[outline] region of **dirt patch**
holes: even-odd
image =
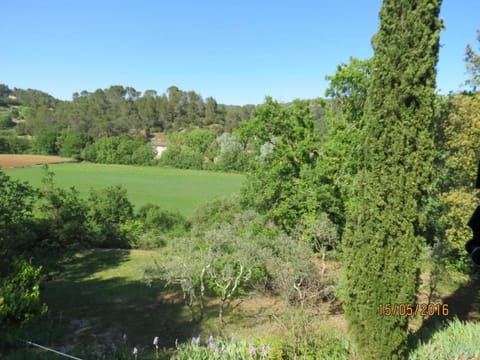
[[[59,163],[72,162],[76,160],[69,158],[55,156],[33,155],[2,154],[0,154],[0,169],[16,168],[21,167],[36,165],[40,165],[48,163]]]

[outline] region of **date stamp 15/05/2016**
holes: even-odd
[[[422,303],[412,304],[406,303],[390,304],[386,303],[384,304],[382,303],[378,305],[378,314],[382,316],[407,316],[412,317],[418,315],[423,316],[445,316],[445,317],[449,315],[449,309],[448,304],[432,303]]]

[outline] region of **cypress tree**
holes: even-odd
[[[419,255],[425,240],[421,235],[425,224],[425,204],[431,188],[435,151],[433,139],[433,125],[436,67],[439,47],[439,38],[442,25],[439,15],[441,0],[384,0],[380,13],[380,28],[372,41],[374,53],[370,85],[365,106],[365,126],[361,136],[363,144],[360,155],[360,169],[353,186],[354,200],[350,204],[347,214],[347,223],[344,239],[345,266],[344,277],[345,312],[353,339],[359,354],[364,359],[403,359],[407,354],[408,316],[399,316],[400,310],[407,311],[405,305],[415,303],[419,272]],[[391,310],[398,312],[389,316],[385,314],[386,304],[391,304]]]

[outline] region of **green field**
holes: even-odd
[[[186,216],[192,216],[198,207],[208,201],[233,194],[238,192],[245,177],[241,175],[206,171],[184,170],[167,168],[118,165],[108,165],[84,163],[71,163],[67,164],[53,164],[48,166],[55,174],[55,182],[59,185],[66,187],[75,186],[85,197],[88,193],[90,188],[99,188],[119,184],[127,189],[130,201],[137,207],[150,203],[158,204],[163,209],[177,210]],[[43,174],[41,166],[3,170],[13,178],[29,181],[34,187],[40,187]]]

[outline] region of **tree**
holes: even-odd
[[[88,200],[90,204],[89,220],[95,236],[95,240],[98,245],[104,247],[114,247],[127,248],[129,247],[127,235],[122,230],[122,226],[133,218],[133,206],[127,196],[126,189],[119,185],[106,187],[105,189],[91,190]]]
[[[45,313],[47,306],[40,302],[40,295],[39,280],[41,268],[36,268],[26,261],[15,259],[8,270],[7,275],[0,278],[0,330],[7,330],[7,334],[13,330],[18,328],[37,317]]]
[[[352,197],[351,191],[354,176],[358,171],[359,155],[361,151],[360,136],[363,125],[364,108],[370,81],[371,60],[360,60],[352,57],[349,64],[342,63],[337,68],[337,72],[332,76],[326,76],[331,83],[325,94],[332,99],[324,104],[327,121],[327,133],[323,142],[316,170],[322,192],[329,198],[330,207],[327,211],[342,232],[345,224],[345,210],[347,203]]]
[[[209,167],[216,155],[218,146],[215,140],[215,134],[211,131],[207,129],[195,129],[188,132],[182,132],[171,134],[168,139],[168,147],[162,154],[160,161],[161,164],[168,165],[180,168],[195,169],[204,169]]]
[[[37,316],[41,315],[45,310],[45,306],[41,304],[39,297],[39,276],[41,269],[33,266],[22,258],[31,246],[32,240],[36,239],[32,231],[32,213],[37,194],[28,184],[14,180],[0,171],[0,330],[10,332]]]
[[[33,143],[34,149],[37,153],[49,155],[57,155],[59,150],[58,139],[60,135],[60,130],[54,126],[49,128],[45,128],[41,130],[35,135]]]
[[[470,44],[467,44],[465,59],[468,73],[470,74],[471,78],[467,80],[466,84],[472,86],[475,92],[478,86],[480,86],[480,55],[474,52]],[[477,39],[480,43],[480,30],[477,30]]]
[[[37,199],[38,193],[27,183],[14,180],[0,170],[0,268],[2,261],[8,261],[14,256],[21,254],[26,251],[31,244],[33,238],[31,222],[33,206]]]
[[[315,173],[315,168],[317,163],[320,138],[319,133],[315,130],[309,102],[298,100],[289,105],[282,105],[268,97],[265,103],[255,109],[254,116],[252,120],[241,123],[239,134],[240,142],[250,142],[257,156],[256,161],[252,162],[252,169],[242,190],[242,201],[245,206],[250,207],[271,219],[284,231],[288,234],[292,234],[297,227],[312,223],[322,209],[328,209],[330,205],[326,203],[317,190],[318,182]]]
[[[69,249],[76,249],[87,244],[90,239],[90,230],[87,223],[88,208],[85,200],[81,199],[78,191],[73,186],[69,189],[64,189],[56,186],[54,182],[54,173],[49,170],[47,165],[44,165],[44,170],[43,187],[40,192],[40,196],[41,200],[39,204],[40,213],[39,217],[45,237],[48,242],[48,250],[50,251],[55,249],[63,252]]]
[[[443,217],[443,223],[447,224],[445,235],[448,247],[448,256],[444,260],[458,271],[465,272],[471,271],[471,262],[470,258],[463,256],[465,241],[471,237],[471,229],[467,226],[466,221],[471,215],[478,202],[475,196],[475,181],[477,174],[477,162],[480,157],[480,147],[478,141],[480,134],[480,93],[472,94],[457,94],[452,97],[452,108],[450,112],[448,121],[445,127],[446,147],[448,156],[446,160],[449,181],[448,188],[442,195],[443,200],[448,208],[448,212]]]
[[[425,205],[432,190],[433,166],[435,155],[433,125],[435,94],[435,68],[438,57],[441,22],[438,17],[441,0],[384,0],[380,13],[380,29],[373,39],[374,54],[371,71],[371,84],[368,91],[365,109],[365,124],[361,136],[363,148],[360,157],[360,171],[354,182],[353,192],[355,199],[348,207],[346,231],[343,238],[345,259],[345,273],[343,287],[345,295],[345,311],[359,355],[366,359],[403,359],[406,353],[408,317],[379,315],[379,306],[383,304],[405,304],[414,303],[418,286],[419,254],[425,239],[420,235],[426,226]]]

